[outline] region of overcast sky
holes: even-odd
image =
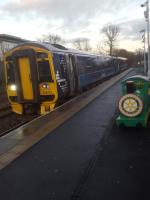
[[[65,39],[69,40],[80,37],[85,37],[90,39],[93,46],[96,46],[97,42],[102,40],[102,33],[99,32],[105,24],[112,23],[120,26],[120,34],[119,38],[118,47],[123,48],[130,50],[134,50],[142,47],[140,30],[145,28],[145,23],[143,14],[144,8],[140,8],[140,4],[145,3],[141,0],[75,0],[2,0],[0,3],[0,33],[10,34],[21,37],[26,39],[35,40],[43,35],[48,33],[59,34]]]

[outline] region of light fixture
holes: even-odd
[[[15,84],[11,85],[10,86],[10,90],[15,91],[17,90],[17,88]]]
[[[45,89],[49,89],[49,84],[47,83],[43,83],[42,82],[41,87]]]
[[[150,30],[149,23],[149,0],[148,0],[143,4],[141,4],[141,7],[145,7],[146,9],[144,12],[145,22],[146,20],[147,26],[147,42],[148,56],[148,73],[147,74],[150,79],[150,49],[149,34]]]

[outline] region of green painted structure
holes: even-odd
[[[149,117],[150,105],[150,83],[148,77],[144,76],[142,76],[136,75],[138,76],[133,76],[122,81],[121,85],[122,89],[122,96],[119,102],[119,115],[116,120],[117,125],[120,127],[147,127],[147,122]]]

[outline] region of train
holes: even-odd
[[[3,63],[0,58],[0,94],[1,96],[4,92],[4,72]]]
[[[122,84],[122,95],[119,101],[118,108],[119,112],[118,116],[116,120],[117,125],[121,128],[126,127],[147,127],[148,125],[149,118],[150,114],[150,87],[149,78],[145,76],[137,75],[129,77],[122,81],[121,86]]]
[[[81,92],[90,85],[98,82],[104,79],[114,75],[128,68],[127,62],[126,58],[106,56],[94,54],[87,52],[70,49],[67,48],[58,44],[54,44],[35,42],[27,42],[17,46],[5,53],[4,58],[4,63],[6,84],[6,88],[9,101],[13,112],[20,114],[31,114],[35,113],[43,115],[53,110],[56,106],[60,104],[66,99],[76,95]]]

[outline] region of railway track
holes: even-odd
[[[31,121],[37,117],[38,117],[37,115],[29,116],[23,116],[16,114],[11,111],[10,107],[5,107],[1,109],[0,110],[0,137],[1,137],[12,131],[21,126]]]
[[[8,105],[5,106],[0,108],[0,119],[8,116],[12,115],[13,113],[11,110],[10,106]]]
[[[10,132],[23,125],[27,123],[28,122],[21,122],[19,123],[13,127],[5,131],[0,133],[0,137],[4,136]]]

